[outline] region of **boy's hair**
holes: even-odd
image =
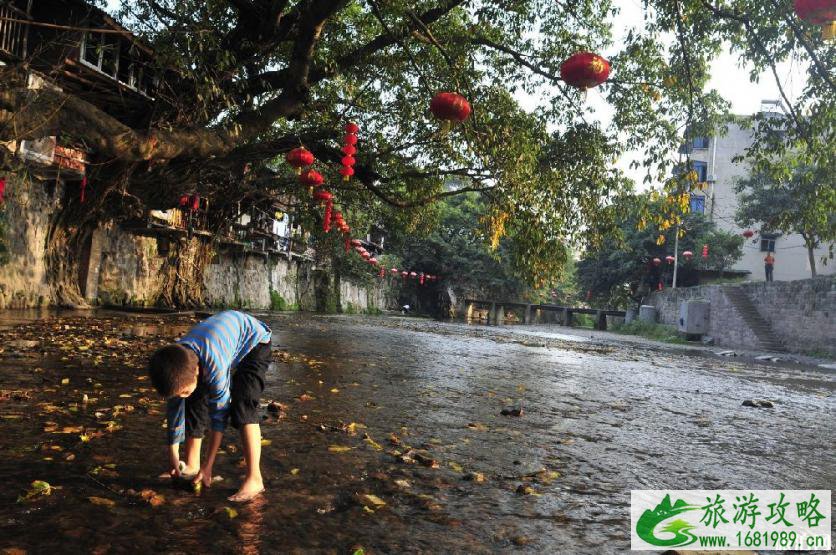
[[[184,387],[192,382],[194,378],[193,368],[196,361],[196,356],[190,349],[178,344],[171,344],[156,351],[150,358],[148,370],[152,383],[157,391],[166,398],[172,397]]]

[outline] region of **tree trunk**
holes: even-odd
[[[815,260],[814,247],[808,244],[807,246],[809,262],[810,263],[811,273],[812,279],[817,277],[816,261]]]
[[[816,245],[813,234],[801,233],[803,239],[808,252],[808,258],[810,266],[811,272],[811,278],[817,278],[817,273],[814,249],[815,249]]]

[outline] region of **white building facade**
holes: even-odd
[[[718,137],[696,138],[691,145],[691,159],[701,182],[708,182],[709,186],[705,191],[693,193],[691,200],[691,210],[705,213],[720,229],[736,234],[741,234],[746,230],[737,225],[735,217],[739,202],[734,188],[738,180],[748,175],[750,166],[745,162],[735,162],[733,158],[743,155],[753,141],[753,131],[731,123],[726,134]],[[750,281],[765,281],[764,259],[770,250],[775,258],[774,280],[787,281],[810,278],[812,274],[807,249],[801,236],[797,234],[786,235],[761,233],[756,223],[749,229],[756,234],[744,243],[742,258],[733,266],[733,270],[750,271]],[[824,264],[821,259],[828,254],[828,245],[823,245],[815,251],[817,275],[831,275],[836,273],[836,259]]]

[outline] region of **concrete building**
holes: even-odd
[[[745,230],[736,224],[735,217],[739,202],[734,189],[737,181],[748,175],[749,169],[746,162],[734,162],[735,157],[743,155],[753,141],[753,131],[732,123],[724,136],[695,138],[690,148],[691,157],[701,182],[708,182],[709,186],[706,191],[693,193],[691,200],[691,210],[706,213],[719,228],[740,235]],[[749,228],[756,233],[753,238],[745,240],[743,256],[732,269],[751,272],[750,279],[756,281],[765,281],[764,258],[770,250],[775,255],[774,278],[777,282],[811,278],[811,271],[807,250],[801,236],[796,234],[789,235],[761,233],[758,225]],[[825,265],[820,260],[828,253],[828,245],[824,245],[815,251],[818,275],[831,275],[836,273],[836,261],[830,261]],[[762,110],[774,111],[778,108],[774,102],[764,102]]]

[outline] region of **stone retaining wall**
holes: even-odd
[[[0,266],[0,308],[21,308],[52,305],[55,301],[47,275],[45,258],[50,219],[61,207],[63,186],[7,175],[5,201],[1,207],[4,230],[1,240],[8,250],[8,261]],[[251,254],[219,252],[206,267],[202,277],[206,306],[269,309],[281,299],[288,309],[316,310],[313,264],[274,255],[268,258]],[[149,306],[155,305],[168,285],[162,271],[165,258],[158,253],[157,238],[133,235],[115,225],[106,225],[92,234],[87,276],[79,275],[81,292],[90,304],[107,304]],[[397,303],[388,300],[384,287],[376,282],[371,285],[356,284],[342,279],[340,286],[341,310],[365,311],[389,308]],[[180,256],[181,276],[189,276],[190,257],[197,249],[189,248]],[[190,247],[196,246],[199,239],[192,238]]]
[[[59,205],[62,192],[61,187],[55,187],[51,190],[36,180],[18,179],[6,175],[5,199],[1,208],[4,228],[2,240],[7,250],[8,261],[0,266],[0,308],[20,308],[49,305],[52,301],[50,286],[47,281],[45,257],[46,239],[49,228],[49,216]]]
[[[785,282],[752,282],[738,285],[749,297],[761,316],[769,322],[775,334],[790,351],[810,353],[826,352],[836,356],[836,276],[825,276],[820,278]],[[710,303],[709,334],[717,345],[758,349],[757,338],[740,316],[725,295],[720,284],[686,288],[670,289],[652,294],[649,303],[657,307],[657,316],[660,323],[677,325],[681,301],[696,299],[706,300]]]

